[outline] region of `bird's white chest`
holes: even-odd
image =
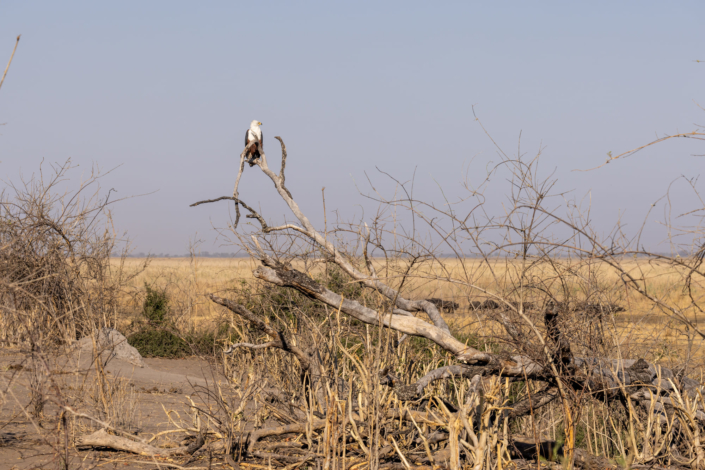
[[[261,141],[262,136],[261,129],[257,128],[250,128],[249,133],[248,135],[249,139],[255,139]]]

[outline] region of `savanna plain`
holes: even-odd
[[[125,314],[122,321],[125,325],[139,314],[145,284],[166,292],[175,315],[186,329],[214,328],[217,323],[224,321],[221,309],[206,298],[209,293],[225,293],[246,284],[257,282],[252,273],[259,263],[251,258],[216,258],[195,256],[179,258],[135,258],[113,259],[113,264],[122,264],[126,270],[139,270],[140,274],[132,280],[128,290],[132,297],[124,297]],[[495,298],[492,294],[501,296],[505,291],[506,284],[512,282],[511,273],[521,269],[520,262],[509,262],[502,260],[439,258],[409,273],[402,263],[394,263],[391,274],[385,281],[397,288],[404,278],[402,291],[411,298],[435,298],[458,303],[458,308],[443,313],[446,320],[456,331],[481,336],[492,336],[496,328],[490,310],[472,308],[469,302]],[[607,301],[625,309],[618,312],[611,312],[604,320],[605,333],[626,358],[635,354],[650,360],[691,360],[694,367],[699,370],[705,359],[700,341],[689,341],[681,325],[644,297],[630,292],[621,285],[619,274],[608,267],[600,266],[598,274],[609,292]],[[622,267],[644,280],[647,290],[656,297],[676,305],[687,306],[690,301],[683,289],[683,271],[675,268],[670,263],[633,259],[620,260]],[[313,260],[308,267],[297,263],[314,277],[323,275],[325,267]],[[471,278],[472,284],[486,292],[447,282],[449,278]],[[384,260],[374,259],[374,264],[384,273]],[[697,316],[693,314],[689,317],[697,323]],[[581,286],[573,286],[577,294]],[[703,292],[695,292],[696,297],[702,296]]]

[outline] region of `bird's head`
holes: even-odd
[[[255,128],[261,126],[262,124],[262,122],[255,120],[254,119],[251,123],[251,128]]]

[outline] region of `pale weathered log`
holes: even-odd
[[[109,434],[103,428],[91,434],[80,437],[77,443],[77,447],[103,447],[148,456],[159,456],[188,455],[192,454],[202,447],[205,442],[203,435],[199,435],[195,441],[187,446],[165,449],[155,447],[145,443],[132,440],[125,437],[117,436]]]
[[[356,301],[344,298],[340,295],[325,288],[303,273],[294,269],[286,269],[265,258],[262,262],[271,266],[260,266],[254,272],[255,277],[279,286],[295,288],[310,297],[325,303],[334,308],[339,308],[345,313],[359,320],[372,325],[382,325],[409,335],[425,337],[452,353],[459,359],[469,363],[487,363],[491,361],[491,355],[477,350],[462,343],[446,330],[413,316],[380,314],[376,311],[365,306]]]

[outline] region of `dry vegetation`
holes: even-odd
[[[203,258],[195,256],[191,258],[136,258],[114,259],[113,263],[133,272],[139,272],[126,287],[125,310],[132,309],[132,313],[122,317],[124,327],[131,320],[140,316],[145,284],[165,291],[170,301],[175,317],[180,319],[182,330],[209,328],[222,320],[220,310],[206,298],[207,294],[226,291],[244,283],[252,284],[255,280],[252,273],[258,264],[251,258]],[[686,337],[680,334],[680,323],[660,313],[648,299],[619,287],[619,276],[615,270],[603,265],[597,275],[606,285],[617,286],[610,296],[611,301],[625,309],[611,316],[605,331],[628,357],[638,356],[657,361],[665,359],[681,362],[689,353],[694,357],[693,367],[698,371],[702,366],[703,352],[699,344],[689,345]],[[487,311],[474,309],[470,304],[471,300],[481,301],[491,296],[469,294],[461,287],[443,281],[439,276],[440,272],[448,272],[453,277],[464,268],[476,273],[477,285],[499,295],[505,287],[493,288],[493,279],[483,260],[475,259],[461,261],[451,258],[440,258],[420,267],[418,271],[407,275],[403,289],[406,295],[413,298],[438,298],[458,303],[458,308],[442,314],[447,322],[463,334],[481,334],[492,330],[492,324],[485,319]],[[689,301],[682,291],[683,275],[666,262],[631,258],[620,262],[625,270],[632,273],[641,272],[647,281],[648,291],[672,304],[685,307]],[[504,278],[508,265],[516,264],[502,260],[492,260],[492,270]],[[398,288],[401,281],[392,278],[384,280],[391,286]],[[373,263],[379,272],[384,264],[384,260],[374,259]],[[313,269],[311,273],[314,277],[322,275],[322,269]]]
[[[22,440],[3,430],[21,425],[30,430],[32,445],[44,450],[42,465],[68,469],[106,464],[182,468],[323,468],[327,470],[436,468],[490,470],[513,468],[705,468],[705,404],[702,374],[705,236],[702,201],[691,182],[699,209],[692,211],[667,210],[672,255],[648,252],[640,242],[640,233],[627,235],[620,225],[603,237],[594,230],[589,209],[553,191],[555,181],[540,177],[537,158],[511,157],[498,150],[502,161],[477,181],[467,181],[467,195],[440,205],[415,199],[405,185],[390,178],[391,196],[375,191],[365,196],[380,205],[375,217],[357,221],[326,221],[323,228],[315,228],[285,185],[286,147],[279,137],[282,153],[280,173],[270,170],[265,153],[249,164],[266,175],[294,217],[284,225],[273,226],[239,196],[238,186],[246,161],[244,149],[233,195],[193,203],[235,204],[236,217],[222,234],[251,255],[249,259],[110,259],[118,244],[109,212],[110,199],[98,191],[96,174],[76,189],[64,187],[71,165],[56,166],[19,185],[8,184],[0,200],[0,330],[5,349],[22,358],[0,371],[0,451]],[[200,354],[200,379],[182,384],[189,389],[136,390],[132,381],[108,370],[122,344],[109,344],[105,337],[121,338],[115,327],[146,352],[165,350]],[[491,180],[508,182],[502,215],[487,214],[483,192]],[[152,411],[152,424],[140,423],[138,392],[156,396],[160,418]],[[78,344],[90,354],[72,364]],[[168,394],[183,398],[179,409]],[[241,223],[241,207],[251,223]],[[687,137],[704,138],[701,131]]]
[[[50,176],[40,175],[3,195],[0,248],[3,342],[25,355],[23,362],[4,371],[2,403],[8,426],[20,419],[31,425],[52,458],[67,469],[88,458],[99,464],[102,455],[85,449],[109,448],[181,466],[206,461],[222,466],[321,466],[327,468],[488,468],[559,466],[598,468],[622,466],[703,467],[705,458],[701,434],[705,420],[701,384],[702,350],[703,251],[698,233],[691,237],[693,255],[669,257],[636,249],[626,238],[604,245],[570,207],[543,208],[550,195],[534,189],[552,186],[535,180],[535,162],[505,161],[518,194],[513,194],[514,210],[503,218],[483,222],[426,204],[425,210],[436,213],[431,221],[414,208],[425,203],[407,197],[377,198],[381,212],[369,223],[338,223],[319,233],[301,212],[284,185],[284,177],[269,171],[265,155],[256,164],[269,176],[301,225],[272,226],[236,196],[205,202],[237,201],[259,225],[233,225],[232,238],[252,255],[246,259],[152,259],[110,258],[116,244],[106,198],[98,197],[96,176],[74,191],[59,191],[71,166],[54,167]],[[149,433],[138,423],[138,397],[129,382],[106,373],[107,352],[98,332],[117,327],[146,353],[163,354],[165,341],[173,342],[178,354],[199,353],[208,361],[209,381],[192,384],[180,412],[165,407],[161,424]],[[400,210],[405,210],[447,243],[436,250],[455,251],[455,258],[438,256],[418,234],[399,232]],[[69,357],[77,339],[92,336],[93,360],[86,369],[65,369],[58,358]],[[554,231],[564,233],[557,244]]]

